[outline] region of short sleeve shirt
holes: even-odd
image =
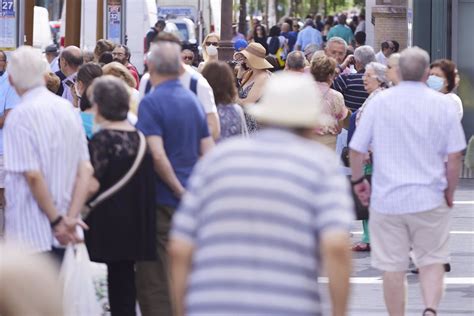
[[[201,160],[192,176],[187,193],[174,216],[171,237],[188,242],[194,246],[194,251],[186,301],[186,310],[189,315],[224,315],[230,310],[237,315],[321,315],[317,280],[320,264],[320,251],[318,243],[320,237],[329,231],[348,231],[353,218],[352,201],[347,180],[338,170],[337,157],[322,145],[304,140],[284,130],[272,129],[262,131],[253,138],[229,140],[218,146]]]
[[[460,152],[466,147],[465,136],[456,110],[450,97],[430,89],[424,83],[404,81],[395,87],[382,91],[367,103],[350,143],[350,148],[364,154],[370,147],[373,153],[373,160],[374,169],[372,179],[371,209],[378,212],[388,214],[400,214],[413,213],[431,210],[440,206],[444,200],[444,191],[447,185],[445,159],[448,154]]]
[[[206,114],[213,113],[217,113],[217,108],[215,103],[213,91],[206,79],[198,72],[188,65],[185,65],[185,73],[181,75],[179,79],[183,87],[190,89],[190,85],[192,76],[196,76],[197,80],[197,96]]]
[[[140,130],[147,136],[160,136],[163,140],[164,148],[167,156],[179,181],[185,187],[193,168],[200,156],[200,143],[203,138],[209,137],[209,133],[206,118],[203,110],[196,96],[190,91],[182,86],[178,80],[170,80],[158,86],[140,102],[138,114],[138,121],[136,127]],[[172,207],[176,207],[179,202],[171,190],[162,180],[158,178],[156,199],[158,204]]]
[[[19,103],[20,99],[13,87],[12,87],[8,81],[8,75],[6,71],[0,78],[0,117],[5,115],[5,112],[12,109]],[[3,128],[0,128],[0,156],[3,155]]]

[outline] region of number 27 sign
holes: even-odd
[[[0,0],[1,5],[0,8],[0,16],[9,17],[13,17],[15,16],[14,5],[14,0]]]

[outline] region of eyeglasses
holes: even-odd
[[[206,47],[207,46],[212,46],[210,45],[217,47],[219,46],[219,43],[217,42],[205,42]]]
[[[183,59],[186,60],[192,60],[195,58],[192,56],[183,56]]]

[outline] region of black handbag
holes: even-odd
[[[363,206],[359,199],[355,193],[353,188],[351,185],[351,190],[354,202],[355,209],[354,209],[356,220],[368,220],[369,218],[369,206]],[[366,179],[371,183],[371,175],[366,175]]]

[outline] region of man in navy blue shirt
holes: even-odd
[[[205,113],[196,96],[188,89],[182,86],[179,80],[181,65],[179,44],[171,42],[159,42],[153,46],[147,60],[150,72],[150,80],[155,89],[142,100],[139,107],[137,128],[145,134],[154,162],[154,168],[157,174],[156,198],[157,208],[157,250],[158,260],[154,262],[143,262],[137,263],[137,295],[143,315],[172,315],[168,286],[167,257],[166,249],[170,224],[174,211],[177,207],[186,187],[187,181],[197,160],[213,147],[214,143],[209,133]]]
[[[363,78],[365,71],[365,67],[370,63],[375,61],[375,54],[372,47],[366,45],[357,48],[354,52],[353,61],[357,73],[341,74],[334,80],[332,88],[343,94],[346,107],[354,111],[360,108],[367,98],[368,94],[364,87]]]

